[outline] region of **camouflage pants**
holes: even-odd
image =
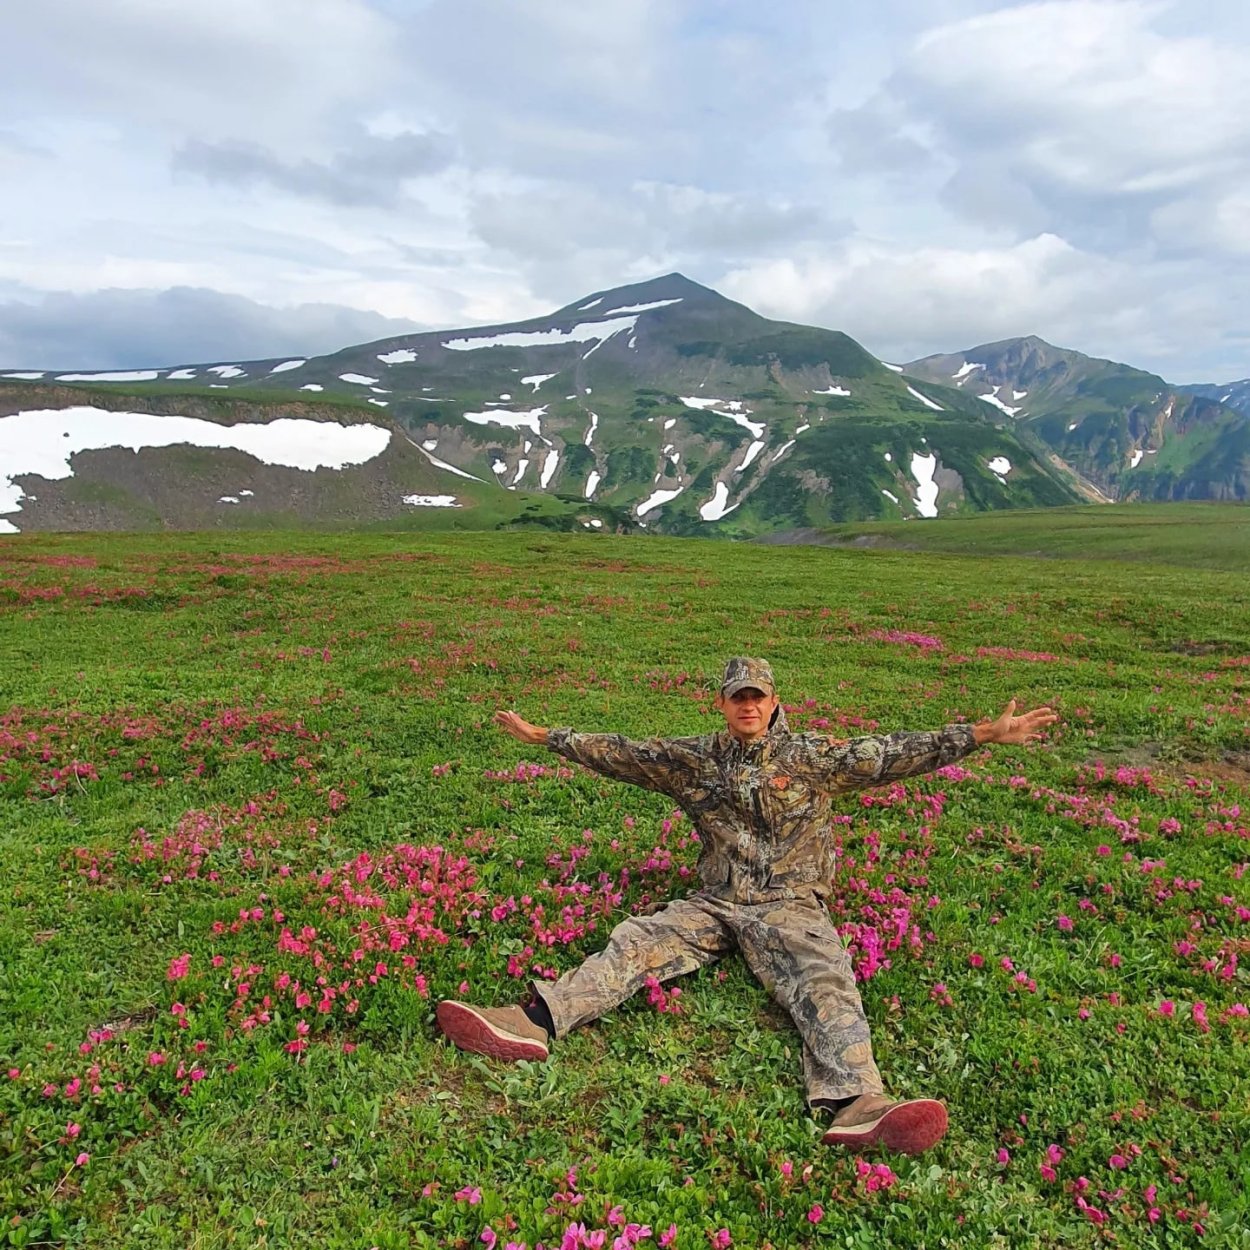
[[[803,1071],[808,1102],[882,1092],[882,1084],[872,1053],[868,1027],[848,954],[822,903],[817,898],[762,904],[738,904],[703,895],[672,901],[654,914],[629,918],[612,930],[607,947],[553,983],[535,983],[535,989],[551,1011],[557,1038],[609,1011],[641,988],[649,976],[665,982],[739,949],[751,970],[793,1020],[803,1040]]]

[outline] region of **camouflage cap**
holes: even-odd
[[[728,698],[743,688],[756,688],[770,695],[775,695],[775,684],[771,667],[767,661],[750,657],[733,657],[727,662],[721,686],[721,693]]]

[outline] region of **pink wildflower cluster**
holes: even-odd
[[[861,1159],[855,1159],[855,1165],[857,1181],[861,1184],[865,1192],[870,1193],[890,1188],[896,1184],[898,1179],[896,1175],[887,1164],[870,1164]]]
[[[661,1013],[681,1014],[681,1008],[678,1002],[682,992],[680,987],[675,987],[668,991],[663,988],[658,979],[653,976],[648,976],[644,983],[647,993],[647,1002]]]
[[[943,650],[943,643],[940,638],[916,632],[895,630],[874,630],[869,632],[864,636],[870,639],[898,645],[907,645],[917,647],[923,650]]]

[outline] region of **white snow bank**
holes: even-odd
[[[993,392],[978,396],[978,398],[998,408],[1009,416],[1014,416],[1022,410],[1020,407],[1013,407],[1009,406],[999,399]]]
[[[22,494],[13,479],[27,473],[58,481],[72,476],[70,458],[79,452],[123,447],[137,453],[141,448],[181,445],[235,449],[248,453],[266,464],[312,471],[321,468],[339,469],[366,462],[381,454],[390,443],[391,431],[368,424],[343,426],[333,422],[286,418],[267,423],[242,423],[230,426],[195,418],[116,412],[90,407],[74,407],[57,410],[31,410],[0,418],[0,513],[19,512]]]
[[[380,400],[373,398],[369,398],[367,402],[376,406],[384,408],[388,406],[388,401]]]
[[[778,460],[794,445],[795,441],[792,439],[784,444],[771,458],[770,463],[774,463]]]
[[[167,376],[169,380],[190,380],[196,378],[196,370],[193,368],[185,368],[169,372]]]
[[[295,359],[280,363],[270,370],[271,375],[287,372],[303,366],[307,363],[307,359]]]
[[[851,391],[832,384],[829,388],[822,390],[813,390],[812,393],[818,395],[826,395],[844,397],[851,397]]]
[[[454,495],[419,495],[415,494],[403,496],[402,501],[406,505],[426,507],[461,507]]]
[[[233,496],[221,496],[218,501],[219,503],[232,504],[239,504],[240,500],[239,497]]]
[[[649,498],[638,505],[636,509],[636,515],[640,517],[674,499],[684,491],[685,486],[680,486],[675,489],[669,490],[656,490]]]
[[[371,377],[355,373],[346,373],[338,375],[339,379],[346,382],[363,385],[374,385],[380,380],[375,377]]]
[[[893,493],[888,490],[883,488],[881,493],[897,505],[899,505],[900,501]]]
[[[386,353],[377,354],[376,358],[384,364],[391,365],[415,362],[418,353],[410,349],[397,349]]]
[[[737,467],[736,472],[741,472],[748,468],[766,444],[763,441],[757,440],[751,443],[745,456],[741,464]]]
[[[537,331],[514,331],[491,336],[457,338],[442,342],[442,346],[448,350],[465,351],[500,346],[527,347],[564,344],[597,340],[601,343],[621,332],[632,328],[637,320],[636,315],[607,321],[580,323],[568,330],[556,329]]]
[[[984,363],[965,362],[956,373],[952,375],[953,379],[958,380],[964,379],[973,372],[985,368]]]
[[[755,439],[762,438],[766,429],[766,424],[748,421],[745,416],[751,412],[742,401],[697,397],[679,397],[681,402],[688,407],[700,410],[710,410],[716,415],[725,417],[751,432]]]
[[[541,384],[557,376],[557,373],[550,373],[546,374],[539,374],[527,376],[520,379],[521,383],[531,385],[535,393]]]
[[[600,474],[596,469],[589,474],[584,493],[587,499],[591,499],[601,479]]]
[[[546,489],[553,477],[559,462],[559,452],[554,449],[547,453],[540,477],[540,488]]]
[[[913,453],[911,461],[911,472],[918,485],[916,503],[917,510],[922,517],[932,518],[937,516],[936,504],[939,488],[933,479],[936,467],[936,455],[931,453],[925,457],[917,453]]]
[[[737,508],[737,503],[732,507],[726,507],[729,496],[728,486],[723,482],[717,481],[713,497],[702,505],[699,509],[700,517],[705,521],[711,521],[720,519]]]
[[[938,404],[922,394],[909,384],[906,388],[910,395],[932,410],[941,411],[945,410]]]
[[[513,429],[527,428],[537,435],[541,436],[540,418],[546,413],[547,404],[527,411],[515,412],[496,409],[485,412],[466,412],[462,414],[464,419],[478,425],[494,424]]]
[[[15,372],[3,374],[3,377],[7,379],[24,380],[41,380],[44,376],[44,372]]]
[[[304,391],[315,392],[322,392],[325,388],[319,384],[304,384],[300,389]]]
[[[158,370],[136,370],[93,373],[69,373],[57,376],[56,380],[66,382],[131,382],[155,380],[161,376]]]
[[[1136,468],[1143,457],[1144,453],[1141,449],[1133,451],[1130,464],[1130,469]]]
[[[1011,465],[1008,459],[1002,456],[998,456],[989,460],[987,463],[988,468],[994,473],[1000,477],[1005,475],[1011,471]]]
[[[882,361],[880,363],[887,369],[900,374],[903,372],[902,366]]]
[[[224,378],[233,378],[246,376],[245,371],[236,365],[216,365],[208,368],[208,372],[215,373]]]
[[[526,471],[530,462],[526,457],[519,460],[515,475],[510,484],[513,488],[520,482]]]
[[[592,444],[592,441],[597,428],[598,421],[598,417],[596,413],[592,411],[590,413],[590,424],[584,439],[584,445],[589,448]]]
[[[681,302],[681,297],[671,299],[655,301],[647,303],[617,307],[603,312],[601,316],[608,317],[620,314],[640,313],[660,308]]]

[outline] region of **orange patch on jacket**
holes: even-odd
[[[791,777],[783,775],[778,775],[769,779],[770,786],[779,790],[784,790],[790,783]]]

